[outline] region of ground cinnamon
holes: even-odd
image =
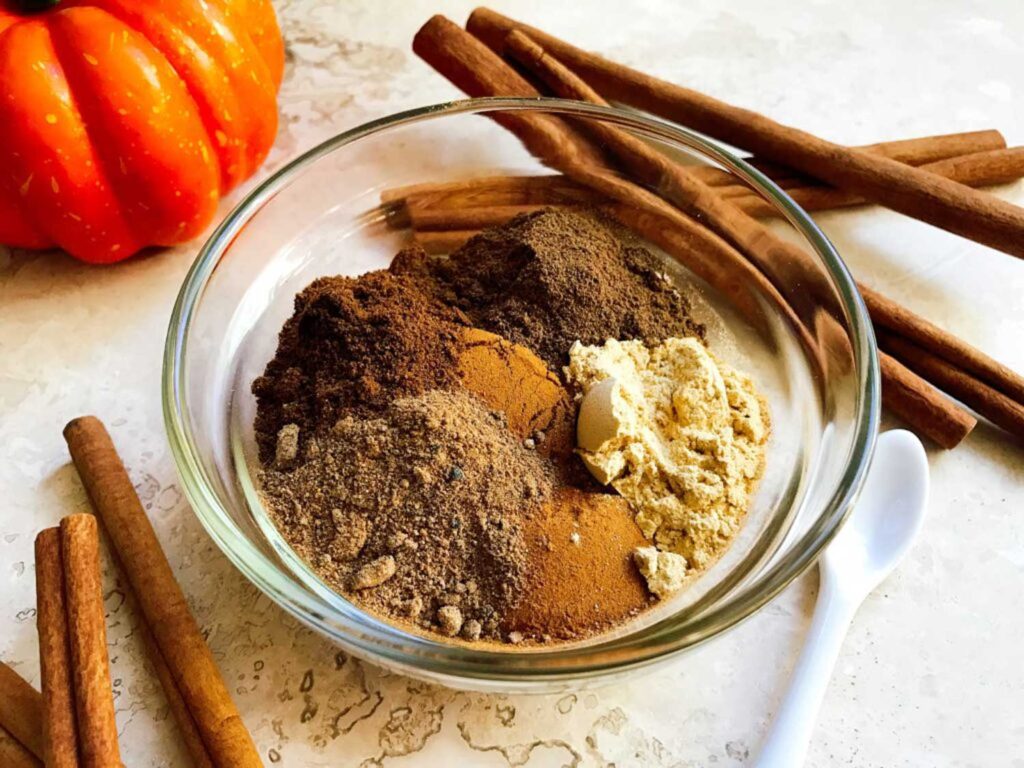
[[[461,332],[456,366],[462,386],[473,393],[489,407],[504,414],[510,431],[521,440],[533,440],[538,453],[565,458],[572,453],[575,443],[575,408],[558,376],[547,368],[541,359],[528,349],[481,329],[467,328]]]
[[[627,504],[621,496],[586,492],[567,487],[561,489],[549,503],[527,521],[525,534],[529,567],[523,583],[520,602],[504,621],[507,631],[520,633],[525,637],[539,638],[546,634],[560,640],[577,640],[611,628],[636,615],[649,605],[652,599],[632,561],[633,549],[649,544],[640,531]]]

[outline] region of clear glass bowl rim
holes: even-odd
[[[880,408],[879,373],[873,329],[853,278],[828,239],[806,213],[786,193],[753,166],[701,136],[675,124],[625,110],[559,99],[484,98],[455,101],[409,110],[374,120],[332,137],[283,166],[249,193],[225,218],[202,247],[184,281],[171,314],[164,352],[162,390],[164,421],[172,454],[187,498],[205,529],[238,570],[286,611],[365,657],[446,677],[515,682],[595,677],[647,665],[714,637],[752,615],[810,567],[841,526],[862,485],[877,438]],[[636,131],[648,137],[687,146],[728,168],[765,196],[812,246],[832,280],[850,320],[858,392],[853,438],[844,472],[818,517],[780,559],[727,599],[640,642],[630,634],[589,645],[523,653],[502,652],[432,641],[377,622],[355,624],[286,574],[238,529],[207,479],[189,422],[185,364],[190,326],[209,277],[246,223],[276,194],[307,167],[337,149],[389,129],[452,115],[481,114],[498,111],[538,111],[570,117],[594,118]],[[672,623],[673,616],[655,626]]]

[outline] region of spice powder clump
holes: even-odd
[[[461,312],[430,297],[415,280],[379,270],[357,277],[326,277],[315,281],[296,296],[294,313],[280,332],[277,353],[252,387],[257,399],[256,436],[262,462],[273,461],[281,429],[289,425],[299,442],[332,426],[341,415],[352,409],[368,412],[385,407],[396,397],[449,388],[457,381],[455,340],[466,319]]]
[[[572,343],[599,344],[609,338],[659,341],[668,337],[703,336],[704,328],[691,319],[689,303],[665,272],[664,264],[648,250],[632,243],[622,227],[596,212],[548,209],[515,217],[508,224],[482,232],[449,257],[431,257],[412,249],[399,254],[390,268],[396,273],[422,276],[440,298],[464,311],[474,324],[531,349],[556,371],[565,364]]]
[[[290,533],[290,543],[332,586],[370,608],[443,633],[496,637],[503,613],[517,602],[527,564],[523,522],[551,497],[555,480],[550,463],[510,433],[503,414],[490,409],[467,391],[434,391],[395,400],[374,417],[345,416],[317,442],[317,451],[293,471],[265,470],[261,483],[277,524]],[[460,622],[451,621],[457,610]]]

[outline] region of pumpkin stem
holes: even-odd
[[[17,9],[24,13],[32,13],[44,11],[52,8],[59,4],[60,0],[15,0],[14,4]]]

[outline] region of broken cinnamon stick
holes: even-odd
[[[906,423],[913,426],[914,431],[926,437],[944,449],[951,449],[960,443],[975,427],[977,420],[962,408],[947,408],[948,399],[919,376],[885,352],[880,351],[878,357],[883,380],[882,397],[883,406]]]
[[[1024,438],[1024,407],[945,360],[932,354],[904,338],[883,331],[878,334],[879,347],[896,357],[911,370],[922,376],[990,421],[1018,438]]]
[[[908,165],[919,166],[950,158],[1001,149],[1007,146],[1005,139],[1000,131],[993,129],[938,135],[916,138],[878,142],[858,147],[862,151],[880,155]]]
[[[257,752],[198,627],[114,446],[101,422],[93,416],[74,419],[65,427],[64,434],[73,460],[89,496],[109,535],[149,627],[197,726],[214,764],[219,768],[254,768],[261,765]]]
[[[72,662],[68,630],[64,572],[60,531],[57,527],[39,532],[35,541],[35,556],[37,611],[43,708],[42,756],[48,768],[78,768],[78,732],[73,683]]]
[[[112,688],[106,640],[106,628],[100,567],[98,530],[95,517],[88,514],[75,514],[62,519],[60,524],[61,552],[64,569],[68,633],[72,665],[72,682],[75,698],[80,763],[83,768],[118,768],[120,761]]]
[[[830,142],[801,130],[781,124],[752,111],[736,107],[700,93],[645,74],[570,45],[550,35],[481,7],[473,12],[466,27],[496,50],[501,50],[508,33],[517,28],[526,33],[606,97],[648,111],[769,159],[783,164],[911,216],[1018,257],[1024,257],[1024,210],[1003,200],[889,158]]]
[[[41,694],[14,670],[4,662],[0,662],[0,726],[38,758],[43,757],[43,707]]]
[[[402,204],[425,210],[433,208],[470,207],[568,203],[589,201],[599,197],[589,190],[561,174],[481,177],[438,183],[433,182],[394,188],[381,192],[381,202],[387,204]]]

